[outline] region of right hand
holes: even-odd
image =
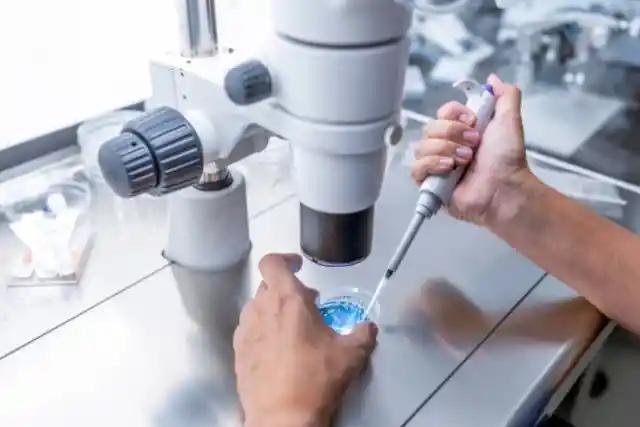
[[[492,209],[498,191],[514,177],[523,171],[528,171],[525,153],[523,127],[521,117],[521,93],[517,87],[505,83],[493,74],[487,81],[493,86],[497,100],[494,117],[487,127],[482,137],[472,128],[475,123],[474,113],[468,107],[456,102],[449,102],[439,109],[437,119],[427,123],[423,138],[416,152],[416,161],[412,173],[413,178],[419,186],[428,176],[448,173],[456,166],[470,165],[453,194],[448,210],[455,217],[484,225],[486,217]]]

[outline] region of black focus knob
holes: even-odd
[[[121,135],[103,144],[100,149],[98,159],[105,180],[115,193],[124,198],[129,198],[145,193],[157,195],[165,194],[184,188],[197,182],[203,170],[203,155],[202,145],[195,130],[182,114],[176,110],[163,106],[129,122],[124,126]]]
[[[273,92],[272,80],[268,68],[262,63],[256,60],[251,60],[242,63],[229,70],[224,80],[225,89],[230,99],[237,105],[247,105],[255,103],[270,97]]]

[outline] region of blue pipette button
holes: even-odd
[[[369,320],[366,314],[366,307],[359,301],[347,296],[331,299],[322,303],[318,304],[318,308],[326,324],[330,326],[336,333],[343,335],[349,334],[358,324]]]
[[[493,86],[489,84],[485,84],[481,86],[485,91],[489,92],[491,95],[495,95]]]

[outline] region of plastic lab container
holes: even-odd
[[[91,187],[85,177],[76,166],[72,166],[37,172],[3,183],[0,187],[0,212],[7,220],[9,228],[21,243],[21,250],[15,251],[15,258],[9,261],[9,286],[33,286],[71,284],[77,284],[89,254],[94,233],[89,214],[92,197]]]
[[[360,323],[369,321],[376,322],[379,316],[379,305],[375,302],[367,314],[366,312],[373,296],[373,294],[357,288],[342,287],[329,291],[322,292],[317,302],[317,306],[325,321],[336,333],[343,335],[349,334]]]

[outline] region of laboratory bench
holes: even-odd
[[[6,221],[0,220],[0,259],[6,260],[0,266],[0,288],[3,292],[0,301],[0,358],[15,351],[45,333],[113,297],[145,277],[152,274],[167,264],[161,250],[166,238],[167,199],[145,196],[132,199],[121,199],[115,196],[104,182],[97,181],[91,184],[90,224],[94,234],[93,242],[88,253],[88,263],[81,273],[79,284],[31,286],[8,286],[11,265],[24,247],[11,231]],[[248,185],[249,215],[257,215],[270,206],[293,195],[293,190],[286,180],[281,179],[282,170],[273,166],[268,155],[265,162],[250,162],[252,174],[260,174],[261,179],[252,179]],[[67,150],[39,161],[20,172],[31,173],[45,167],[57,168],[59,164],[76,159],[80,161],[77,149]]]
[[[267,252],[298,252],[298,204],[288,180],[269,179],[255,164],[244,168],[249,178],[250,224],[253,248],[248,260],[228,275],[193,271],[166,262],[161,255],[166,231],[166,200],[141,198],[126,202],[113,198],[106,188],[97,186],[93,209],[98,238],[84,277],[77,290],[45,297],[39,307],[13,310],[2,325],[0,368],[0,424],[9,426],[70,425],[185,426],[240,425],[232,367],[231,334],[241,303],[258,286],[257,259]],[[461,427],[532,426],[557,406],[613,326],[587,302],[485,230],[441,214],[425,225],[393,282],[380,299],[377,320],[381,333],[370,367],[349,392],[336,424],[347,426],[432,426],[453,425]],[[307,262],[300,273],[301,280],[323,293],[346,287],[372,293],[380,275],[380,265],[385,265],[411,216],[416,192],[403,156],[421,129],[413,125],[392,158],[376,210],[373,252],[363,264],[348,268],[327,269]],[[37,301],[35,294],[16,296],[11,288],[5,301]]]
[[[161,254],[166,234],[167,200],[142,197],[127,201],[115,199],[104,185],[96,184],[91,214],[96,233],[95,245],[81,283],[73,287],[6,289],[0,302],[0,426],[76,425],[150,427],[240,426],[230,339],[241,304],[258,286],[257,260],[267,252],[298,252],[298,205],[290,180],[268,162],[252,162],[238,166],[247,174],[252,250],[247,260],[226,275],[190,270],[166,261]],[[363,377],[350,388],[337,420],[336,426],[532,427],[554,413],[616,325],[571,290],[484,229],[440,215],[426,223],[394,280],[380,298],[376,321],[380,329],[379,344]],[[420,136],[420,128],[415,123],[407,128],[402,142],[392,156],[376,211],[373,252],[366,261],[354,267],[329,269],[306,262],[298,276],[323,293],[351,287],[371,293],[413,213],[416,191],[403,155]],[[638,148],[633,144],[640,112],[628,104],[612,117],[569,157],[537,150],[556,159],[640,186]],[[406,102],[405,107],[432,117],[441,103],[462,97],[446,84],[430,83],[426,98]],[[637,233],[640,229],[640,196],[634,191],[621,192],[627,203],[619,223]],[[16,247],[7,230],[0,228],[0,256],[7,257]]]

